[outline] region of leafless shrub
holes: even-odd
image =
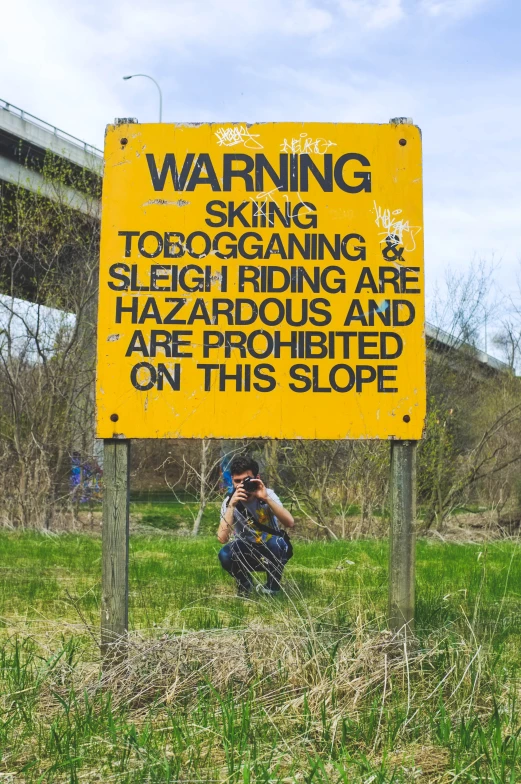
[[[55,184],[53,199],[29,192],[20,186],[7,186],[2,189],[0,201],[0,349],[0,513],[4,522],[14,526],[50,527],[54,511],[66,503],[74,512],[69,486],[71,455],[76,449],[85,458],[93,454],[93,391],[99,221],[92,201],[93,214],[84,214],[70,208],[60,186],[68,176],[61,165],[49,158],[44,173],[47,182]]]

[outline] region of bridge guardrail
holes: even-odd
[[[64,131],[12,104],[0,98],[0,110],[8,111],[21,119],[34,125],[71,144],[82,149],[87,153],[101,158],[103,154],[101,150]]]

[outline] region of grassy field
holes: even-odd
[[[383,540],[299,544],[287,571],[284,598],[237,600],[230,578],[218,568],[216,539],[134,535],[130,543],[130,652],[128,661],[101,679],[99,665],[100,539],[85,535],[0,534],[1,625],[0,632],[0,782],[160,782],[195,781],[264,782],[521,782],[519,697],[521,549],[512,541],[479,546],[418,542],[417,635],[406,647],[385,630],[387,544]]]

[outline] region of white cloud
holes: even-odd
[[[301,1],[293,2],[293,8],[291,6],[288,14],[274,14],[272,21],[278,17],[279,29],[289,35],[293,34],[301,36],[306,36],[313,35],[324,32],[330,28],[333,22],[333,17],[329,12],[314,6],[310,6],[307,2]]]
[[[404,115],[413,111],[417,101],[406,85],[393,85],[386,77],[377,75],[365,76],[356,71],[344,73],[342,77],[332,75],[328,67],[301,67],[284,65],[265,68],[259,75],[251,66],[243,67],[244,72],[258,78],[260,91],[268,97],[263,107],[267,117],[279,120],[302,120],[342,122],[387,122],[391,116],[396,116],[396,106]],[[263,119],[261,114],[254,119]]]
[[[170,50],[172,56],[189,50],[195,44],[202,45],[213,51],[230,52],[247,51],[251,41],[260,41],[265,36],[299,37],[320,34],[331,26],[333,18],[330,12],[307,0],[288,0],[283,4],[275,0],[196,0],[177,0],[173,3],[162,0],[151,0],[145,4],[140,0],[114,0],[110,3],[96,5],[97,16],[94,20],[91,13],[84,15],[84,21],[98,29],[99,44],[109,44],[107,51],[129,54],[135,46],[139,50],[145,47],[150,53],[157,47]]]
[[[481,10],[491,0],[422,0],[420,8],[430,16],[435,17],[458,19],[474,14]]]
[[[357,21],[361,26],[369,28],[385,28],[401,20],[405,15],[405,11],[403,5],[402,0],[339,0],[339,5],[344,14],[349,18]]]

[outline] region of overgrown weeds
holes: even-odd
[[[285,598],[238,600],[214,561],[213,544],[202,540],[197,561],[194,541],[137,539],[133,549],[132,603],[150,603],[126,641],[128,657],[101,675],[96,604],[84,603],[79,589],[90,567],[96,573],[96,540],[71,537],[38,545],[35,535],[12,541],[25,545],[10,565],[14,574],[23,560],[54,574],[52,620],[44,619],[36,589],[23,617],[13,603],[5,617],[0,651],[0,774],[17,782],[177,782],[184,781],[289,782],[513,782],[521,780],[517,663],[518,635],[511,619],[518,569],[516,545],[503,543],[483,554],[475,547],[421,545],[419,563],[418,635],[405,640],[384,630],[383,615],[384,584],[378,565],[381,543],[359,541],[340,557],[340,544],[300,547],[287,575]],[[165,569],[161,546],[175,555],[176,579]],[[167,594],[170,607],[168,619],[157,594]],[[58,603],[64,587],[76,603]],[[54,569],[45,561],[46,548],[53,548]],[[346,578],[355,570],[358,587]],[[193,593],[179,593],[183,581]],[[200,595],[204,584],[210,585],[210,594]],[[142,592],[135,591],[137,574]],[[447,563],[445,573],[435,564]]]
[[[240,629],[229,629],[131,634],[127,641],[128,657],[101,676],[96,650],[79,637],[65,636],[60,646],[49,645],[49,632],[41,627],[38,635],[10,638],[0,650],[3,687],[1,735],[3,771],[15,773],[17,781],[307,781],[391,782],[405,781],[518,781],[520,769],[518,698],[503,669],[485,647],[441,629],[424,641],[405,640],[362,624],[350,631],[318,630],[311,619],[282,610],[270,625],[254,622]]]

